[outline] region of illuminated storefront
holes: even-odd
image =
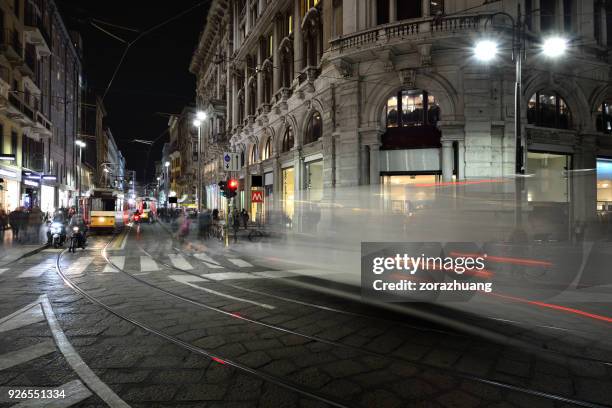
[[[290,220],[292,220],[294,215],[295,193],[295,172],[294,167],[289,167],[282,170],[282,208],[285,216]]]
[[[46,212],[52,213],[55,208],[55,189],[53,186],[43,185],[41,187],[41,198],[40,203],[41,211]]]
[[[0,207],[7,211],[11,211],[17,208],[20,203],[20,173],[14,170],[0,166],[0,176],[4,181],[4,189],[0,193]]]
[[[436,194],[436,190],[434,185],[440,181],[440,175],[385,175],[383,178],[383,185],[385,208],[393,212],[409,214],[417,210],[426,208],[429,204],[435,201]]]
[[[603,212],[608,213],[612,212],[612,159],[602,158],[597,158],[597,208],[598,212]]]

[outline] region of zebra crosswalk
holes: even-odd
[[[62,271],[69,276],[79,276],[85,274],[114,274],[124,270],[139,275],[144,275],[157,272],[162,273],[176,273],[176,269],[199,275],[213,281],[249,279],[270,279],[296,276],[292,273],[265,269],[238,257],[228,257],[221,255],[202,252],[192,253],[172,253],[156,256],[129,253],[122,255],[115,253],[107,259],[111,262],[101,262],[100,256],[90,252],[72,256],[67,256],[62,261]],[[22,266],[16,265],[10,268],[0,269],[0,274],[20,267],[21,271],[17,271],[17,278],[37,278],[49,271],[54,271],[56,258],[51,257],[29,266],[24,271]]]

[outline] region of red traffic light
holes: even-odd
[[[231,179],[228,181],[228,185],[230,189],[237,189],[238,185],[238,181],[235,179]]]

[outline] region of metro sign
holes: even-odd
[[[251,202],[256,203],[263,203],[263,192],[261,191],[252,191],[251,196]]]

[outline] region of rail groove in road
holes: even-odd
[[[65,250],[58,254],[56,262],[56,269],[60,277],[67,286],[91,302],[103,308],[113,315],[142,329],[189,351],[209,358],[214,361],[222,363],[253,375],[261,379],[298,393],[302,395],[325,403],[332,406],[342,408],[348,408],[350,407],[331,398],[314,393],[304,389],[293,383],[252,368],[237,362],[225,358],[209,351],[186,342],[176,337],[155,329],[144,323],[135,319],[131,318],[100,300],[78,285],[63,272],[60,263],[62,255],[67,251]],[[107,245],[111,243],[115,237],[109,240]],[[123,271],[127,275],[131,275]]]
[[[281,296],[221,281],[209,281],[212,283],[231,288],[252,293],[286,302],[350,316],[383,322],[389,324],[400,325],[410,329],[422,331],[436,332],[445,335],[467,338],[476,333],[464,333],[460,331],[448,331],[430,328],[382,319],[376,317],[302,301]],[[572,354],[530,344],[498,335],[484,337],[496,343],[538,354],[542,353],[551,355],[556,358],[561,357],[581,361],[586,361],[608,366],[612,366],[612,362],[599,359]],[[137,244],[140,250],[161,264],[167,267],[198,278],[206,278],[206,275],[202,275],[192,270],[182,269],[155,256],[146,250],[141,244]],[[174,246],[175,250],[187,256],[198,258]],[[396,312],[400,312],[404,309],[392,309]],[[424,318],[420,314],[416,314],[417,317]],[[288,280],[280,278],[281,281],[285,282]],[[381,305],[373,304],[374,308]],[[350,299],[354,301],[358,301],[358,299]],[[171,234],[170,239],[174,240]],[[167,231],[163,226],[162,229]],[[558,328],[553,329],[562,330]]]
[[[144,285],[161,292],[168,296],[204,309],[210,310],[245,322],[262,326],[274,330],[302,337],[312,341],[318,342],[336,347],[350,350],[388,360],[389,356],[373,351],[305,334],[289,329],[238,315],[178,294],[146,281],[142,278],[134,275],[115,265],[103,250],[102,255],[107,263],[132,279]],[[601,408],[609,406],[588,401],[573,399],[564,396],[498,381],[480,377],[452,370],[421,362],[412,361],[399,357],[403,362],[439,372],[469,381],[473,381],[497,387],[503,389],[522,393],[555,401],[593,408]],[[198,352],[213,359],[217,358],[227,362],[239,369],[244,369],[256,375],[259,371],[243,365],[237,362],[231,362],[223,357],[197,347],[149,327],[142,323],[122,315],[100,301],[90,299],[118,316],[152,332],[172,341],[176,341],[178,345],[188,346],[190,350]],[[272,375],[273,381],[279,381],[283,384],[290,384],[286,387],[296,391],[300,389],[300,387]],[[166,266],[179,271],[199,276],[193,273],[165,263],[157,260]],[[305,395],[311,396],[318,395],[304,390]],[[144,252],[148,254],[141,245],[137,244]],[[59,268],[59,255],[58,257],[58,272]],[[338,401],[338,406],[343,406]],[[87,294],[88,300],[91,295]],[[84,291],[81,287],[77,289]]]

